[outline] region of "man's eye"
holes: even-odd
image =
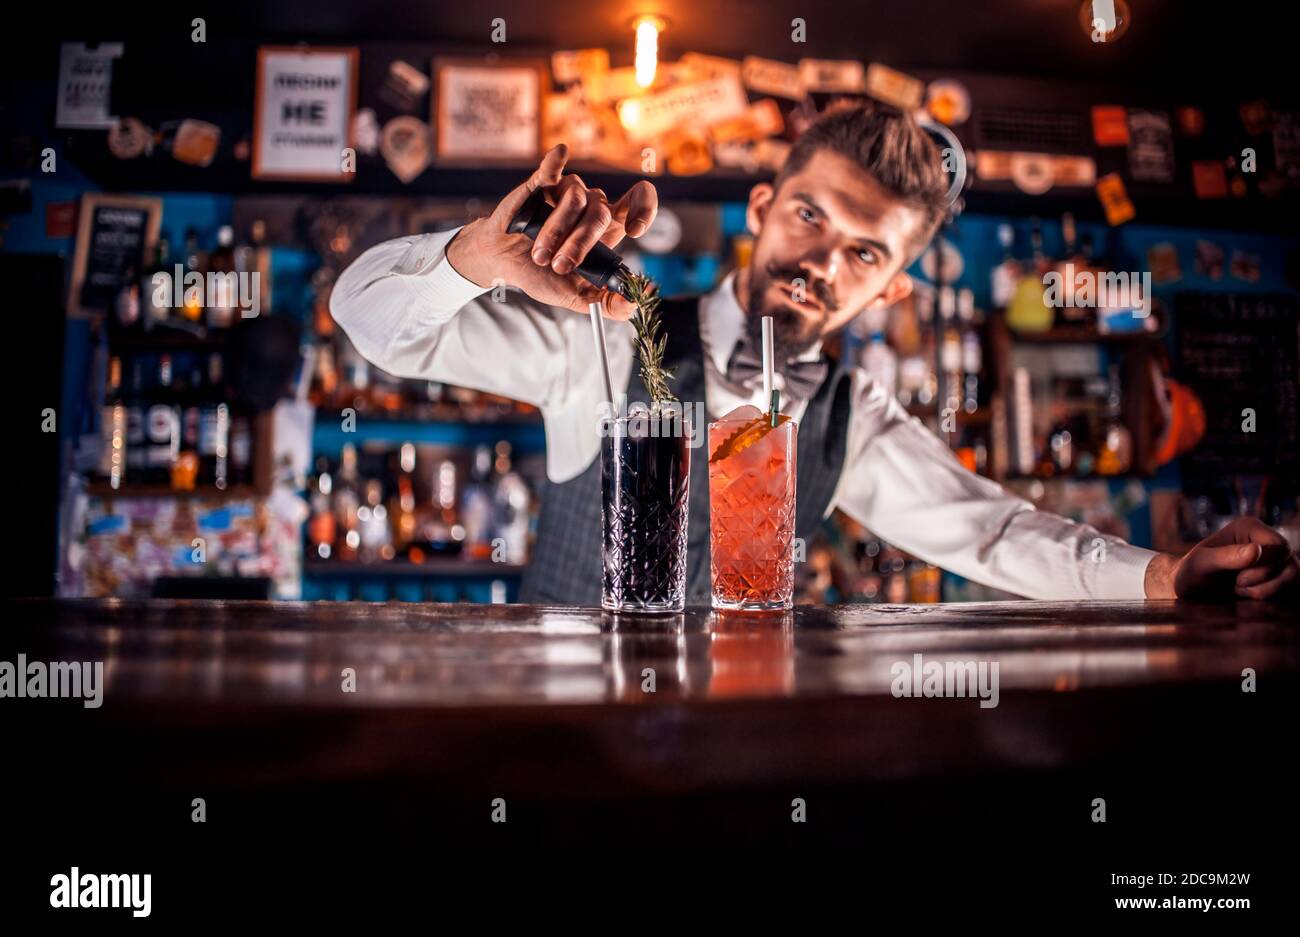
[[[869,249],[861,249],[856,255],[860,262],[866,264],[873,265],[877,262],[877,258],[875,252]]]
[[[809,209],[805,207],[800,207],[798,210],[799,217],[806,222],[811,224],[816,222],[816,215]]]

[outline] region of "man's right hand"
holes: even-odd
[[[562,175],[567,158],[567,147],[561,143],[546,153],[537,169],[524,183],[507,195],[487,218],[478,219],[460,230],[447,247],[447,259],[458,273],[485,289],[498,279],[519,288],[537,301],[586,314],[590,302],[600,302],[607,318],[628,319],[634,307],[619,294],[597,288],[573,272],[598,241],[612,248],[626,236],[639,237],[649,228],[657,212],[657,194],[650,182],[639,180],[616,203],[609,203],[603,190],[588,188],[576,174]],[[526,235],[506,233],[512,218],[531,194],[542,187],[555,209],[533,242]]]

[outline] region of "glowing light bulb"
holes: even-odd
[[[634,22],[635,40],[635,75],[638,86],[644,88],[651,86],[654,82],[657,73],[659,35],[665,23],[655,16],[641,16]]]
[[[1093,42],[1101,44],[1111,43],[1117,40],[1126,32],[1131,20],[1130,8],[1125,0],[1083,0],[1079,12],[1080,25]]]

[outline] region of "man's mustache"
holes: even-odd
[[[827,313],[832,313],[838,310],[838,303],[830,285],[819,279],[810,278],[802,268],[786,268],[774,264],[766,267],[765,271],[771,283],[783,281],[791,284],[796,280],[803,280],[806,284],[805,289],[806,293],[810,292]]]

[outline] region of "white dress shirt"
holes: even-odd
[[[576,477],[599,455],[598,419],[604,396],[587,316],[539,303],[512,287],[494,293],[462,277],[446,259],[445,250],[455,231],[393,239],[367,250],[337,279],[330,302],[332,315],[362,355],[391,374],[474,388],[528,402],[539,407],[545,424],[548,477],[557,483]],[[857,366],[852,373],[852,409],[844,465],[831,504],[898,548],[967,578],[1025,597],[1049,599],[1144,599],[1144,572],[1154,554],[1084,525],[1039,510],[994,482],[965,470],[948,448]],[[725,379],[727,361],[744,328],[745,313],[735,295],[731,276],[700,301],[700,331],[705,350],[706,399],[713,419],[746,402],[765,409],[761,387],[737,387]],[[626,387],[634,362],[630,324],[606,320],[610,371],[616,391]],[[783,400],[782,410],[799,421],[808,401]]]

